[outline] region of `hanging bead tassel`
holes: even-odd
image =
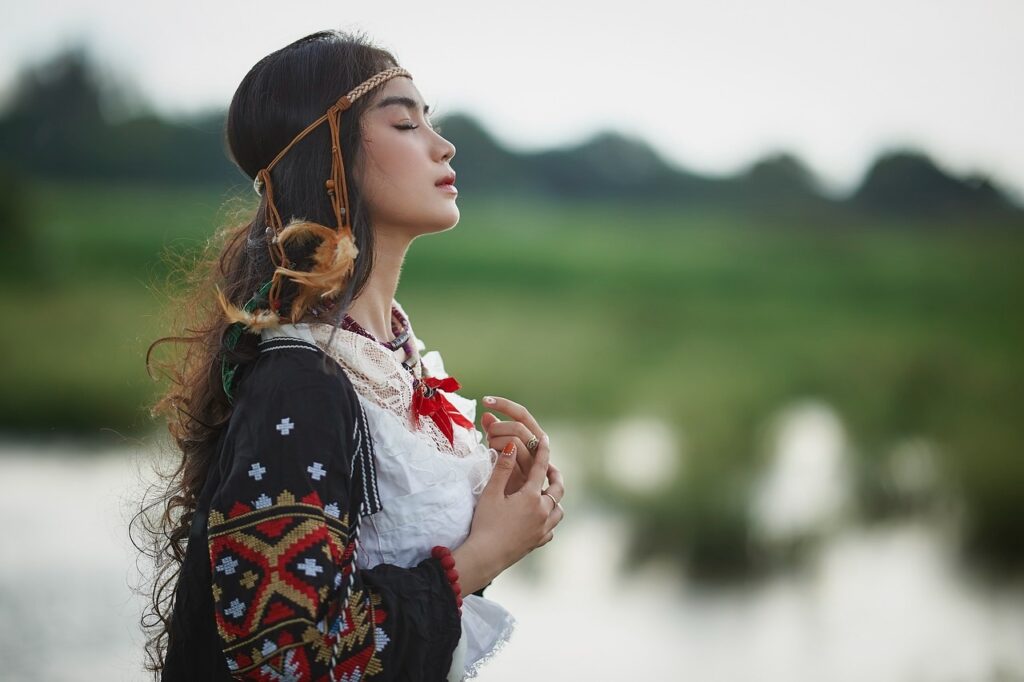
[[[442,566],[445,570],[446,574],[456,598],[456,602],[460,616],[462,612],[462,603],[463,603],[461,587],[458,580],[459,576],[458,572],[455,568],[455,561],[448,547],[442,546],[436,546],[432,548],[431,556],[440,560]]]

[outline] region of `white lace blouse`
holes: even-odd
[[[422,415],[415,423],[412,408],[413,377],[393,353],[374,340],[339,327],[329,348],[327,343],[333,327],[323,323],[296,323],[261,331],[262,338],[297,337],[316,344],[341,364],[355,387],[373,436],[381,511],[364,518],[360,530],[360,549],[355,564],[361,569],[385,563],[411,568],[427,557],[435,544],[457,548],[467,538],[477,500],[491,474],[498,453],[484,443],[481,431],[453,424],[454,443],[450,443],[431,418]],[[495,654],[513,633],[516,620],[503,606],[487,598],[471,594],[463,595],[461,636],[447,680],[454,682],[475,677],[480,667]],[[436,350],[424,353],[415,369],[417,379],[425,376],[447,378],[440,353]],[[445,392],[445,397],[470,421],[475,423],[476,401],[464,398],[456,392]],[[417,355],[426,345],[412,333]],[[409,319],[396,300],[393,304]]]

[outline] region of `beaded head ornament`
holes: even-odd
[[[256,174],[253,185],[256,193],[266,197],[268,223],[265,232],[272,262],[275,267],[272,277],[240,308],[230,303],[218,287],[216,296],[231,324],[226,334],[225,345],[233,349],[244,328],[256,333],[261,329],[280,325],[280,289],[282,278],[286,276],[298,285],[299,291],[292,303],[289,316],[292,323],[297,322],[306,310],[318,300],[333,297],[340,293],[353,271],[358,249],[353,235],[342,151],[339,139],[341,114],[366,93],[396,76],[413,77],[405,68],[393,67],[377,73],[358,85],[331,105],[322,116],[308,125],[262,169]],[[335,229],[301,218],[292,219],[285,227],[275,204],[270,171],[290,149],[325,121],[329,123],[330,130],[332,170],[324,186],[330,200],[336,224]],[[315,236],[322,240],[312,256],[313,264],[309,271],[293,270],[284,250],[285,243],[297,238],[304,239]],[[222,369],[224,388],[229,398],[231,381],[236,367],[228,365],[225,358]]]

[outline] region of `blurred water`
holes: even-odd
[[[510,642],[481,672],[479,679],[493,682],[528,679],[778,681],[795,682],[997,680],[1024,680],[1024,592],[992,589],[973,584],[959,573],[943,531],[919,521],[869,529],[837,525],[804,571],[741,589],[713,591],[686,581],[662,564],[618,576],[626,525],[623,520],[586,494],[576,475],[588,455],[581,435],[567,425],[549,429],[567,480],[566,515],[551,542],[496,579],[487,595],[508,607],[520,623]],[[0,678],[15,680],[142,680],[141,598],[132,594],[128,584],[137,584],[136,555],[125,530],[153,455],[124,449],[85,458],[72,446],[41,449],[10,443],[0,446],[0,509],[6,533],[0,562]],[[775,471],[769,472],[759,505],[770,515],[772,495],[789,489],[784,468],[799,474],[801,457],[813,462],[807,484],[835,483],[842,459],[834,453],[819,461],[806,451],[837,449],[835,424],[818,407],[780,429]],[[786,507],[772,529],[799,527],[836,509],[829,497],[816,496],[817,503]],[[614,428],[636,431],[636,422]]]
[[[853,512],[852,483],[846,434],[840,421],[832,410],[822,403],[807,401],[789,406],[778,414],[769,436],[770,460],[750,503],[750,516],[754,533],[769,542],[782,543],[829,530],[849,519]]]

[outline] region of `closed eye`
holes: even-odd
[[[404,130],[414,130],[420,127],[415,125],[409,124],[404,125],[399,125],[393,126],[397,129]],[[440,134],[441,132],[441,126],[431,126],[431,128],[435,133]]]

